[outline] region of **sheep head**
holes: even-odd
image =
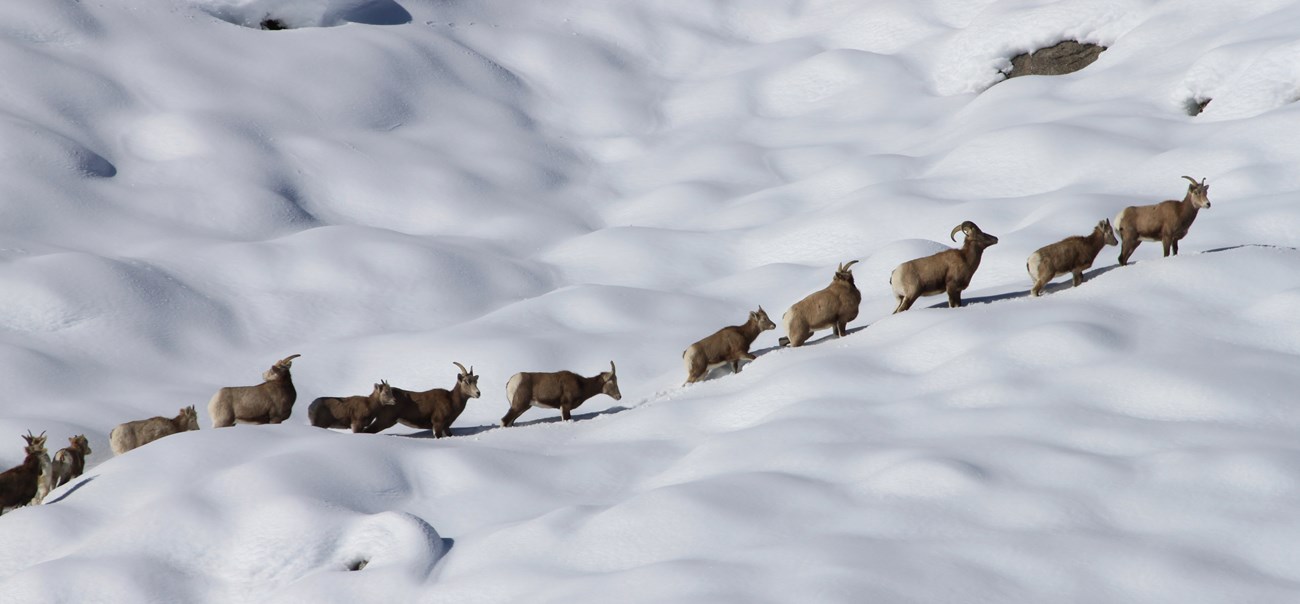
[[[263,378],[266,382],[280,379],[289,374],[293,359],[302,355],[294,354],[276,362],[270,369],[263,373]]]
[[[371,396],[379,401],[381,405],[395,405],[397,402],[390,385],[386,380],[381,380],[381,382],[374,385]]]
[[[28,454],[42,454],[46,452],[45,446],[46,438],[44,430],[40,435],[33,435],[29,429],[27,436],[26,434],[22,438],[28,443],[25,449]]]
[[[950,238],[955,242],[955,235],[959,230],[964,234],[966,242],[981,249],[998,243],[998,237],[983,232],[974,222],[968,220],[953,228],[950,234]]]
[[[764,309],[760,306],[757,311],[751,311],[749,315],[749,321],[758,325],[760,332],[773,329],[776,327],[767,314]]]
[[[191,405],[180,409],[180,417],[185,430],[199,430],[199,426],[195,407]]]
[[[1194,178],[1185,175],[1182,178],[1189,180],[1191,184],[1189,186],[1187,196],[1198,210],[1211,207],[1211,203],[1208,199],[1208,185],[1203,177],[1199,183]]]
[[[457,387],[461,389],[465,393],[468,398],[479,398],[481,394],[480,390],[477,384],[479,376],[475,375],[472,367],[467,370],[463,365],[458,362],[452,362],[459,368],[460,373],[457,377]]]
[[[1111,223],[1109,219],[1104,220],[1099,222],[1095,228],[1095,232],[1101,232],[1105,245],[1117,245],[1118,241]]]
[[[839,281],[841,282],[845,282],[850,285],[854,285],[854,278],[851,269],[852,265],[858,262],[858,260],[852,260],[845,264],[841,264],[838,266],[833,278],[832,283]]]
[[[602,372],[600,376],[602,380],[602,387],[601,392],[609,396],[615,400],[621,400],[621,394],[617,383],[616,368],[613,361],[611,359],[611,370],[608,372]]]
[[[92,452],[90,446],[89,448],[88,439],[83,435],[76,435],[76,436],[68,438],[71,448],[78,450],[85,455],[90,455]]]

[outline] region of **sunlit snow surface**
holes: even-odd
[[[0,465],[19,464],[23,432],[46,430],[53,450],[83,432],[94,450],[87,475],[34,506],[0,516],[0,602],[1297,602],[1300,593],[1300,105],[1300,1],[856,1],[44,0],[0,3]],[[683,348],[762,304],[775,318],[851,259],[864,302],[847,338],[774,351],[778,332],[764,332],[745,371],[681,389]],[[1208,179],[1211,200],[1172,259],[1145,242],[1129,267],[1115,268],[1116,247],[1104,249],[1083,288],[1060,278],[1043,298],[1028,298],[1027,255],[1131,206],[1183,196],[1185,175]],[[484,397],[471,401],[449,440],[405,427],[363,436],[307,427],[305,407],[315,396],[363,394],[380,378],[413,391],[453,385],[456,361],[476,367]],[[948,231],[966,219],[997,236],[958,311],[931,297],[897,317],[887,279],[897,263],[949,247]],[[505,382],[514,371],[601,371],[616,361],[623,399],[593,398],[566,424],[539,408],[502,430]],[[292,353],[300,400],[288,424],[211,430],[205,404],[219,386],[254,384],[273,362]],[[1000,81],[1011,56],[1064,39],[1107,45],[1098,62],[1075,74]],[[106,438],[114,425],[198,405],[203,430],[170,437],[113,459]],[[292,29],[257,30],[270,17]],[[1196,118],[1186,107],[1213,98]]]

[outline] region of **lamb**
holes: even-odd
[[[414,392],[392,388],[397,404],[378,408],[365,432],[378,433],[399,422],[410,427],[421,429],[431,429],[436,438],[452,435],[449,428],[465,409],[468,399],[479,398],[481,393],[477,384],[479,376],[475,374],[472,367],[468,370],[458,362],[453,362],[460,370],[455,386],[451,390],[437,388],[422,392]]]
[[[1125,207],[1116,217],[1114,223],[1122,244],[1118,264],[1126,266],[1130,257],[1142,240],[1162,242],[1164,257],[1178,254],[1178,241],[1185,237],[1199,210],[1209,208],[1208,187],[1203,177],[1199,183],[1191,176],[1182,176],[1191,182],[1182,201],[1168,200],[1152,205]]]
[[[290,370],[293,359],[302,355],[294,354],[279,361],[263,373],[264,382],[255,386],[223,387],[210,399],[208,410],[214,428],[233,426],[237,421],[262,424],[278,424],[290,417],[296,397],[296,391],[292,381]]]
[[[961,293],[969,284],[980,263],[984,249],[998,243],[998,238],[983,232],[973,221],[965,221],[950,232],[950,238],[955,242],[955,233],[960,230],[966,236],[962,248],[945,250],[932,255],[905,262],[895,268],[890,277],[890,284],[898,303],[893,314],[908,310],[919,297],[947,292],[950,307],[959,307],[961,303]]]
[[[169,435],[181,432],[199,429],[195,407],[191,405],[180,409],[176,418],[156,417],[123,423],[114,428],[109,434],[110,446],[116,456]]]
[[[44,445],[46,441],[44,430],[39,437],[32,437],[40,440],[41,451],[38,457],[39,469],[36,494],[30,502],[30,505],[40,505],[53,487],[53,465],[50,457]]]
[[[359,433],[369,424],[380,407],[395,405],[396,401],[391,387],[385,380],[374,385],[372,392],[369,396],[321,397],[316,399],[309,405],[308,414],[311,425],[324,428],[350,428],[353,433]]]
[[[798,347],[804,344],[814,331],[831,327],[835,336],[842,337],[846,332],[846,325],[858,316],[861,294],[855,285],[851,267],[859,261],[854,260],[839,266],[830,284],[825,288],[809,295],[793,305],[783,316],[783,325],[788,336],[779,339],[779,345],[784,346]]]
[[[28,443],[25,449],[26,456],[21,464],[0,474],[0,515],[5,509],[20,507],[31,503],[36,496],[42,467],[42,458],[48,459],[45,444],[44,432],[39,436],[33,436],[30,431],[23,437]]]
[[[1047,283],[1057,276],[1067,273],[1073,273],[1073,286],[1076,287],[1083,282],[1083,272],[1091,267],[1096,257],[1104,246],[1118,244],[1111,222],[1107,219],[1098,223],[1091,234],[1087,236],[1073,236],[1041,248],[1029,256],[1026,267],[1034,283],[1031,292],[1034,297],[1040,296]]]
[[[51,488],[56,488],[78,477],[84,472],[86,459],[92,452],[87,439],[84,435],[77,435],[69,438],[70,446],[60,449],[54,456],[53,460],[52,483]]]
[[[543,408],[560,409],[563,421],[571,420],[571,410],[598,394],[604,393],[616,400],[621,400],[614,362],[610,361],[611,370],[591,377],[585,377],[569,371],[546,373],[523,372],[515,374],[507,381],[506,392],[511,407],[502,419],[502,427],[510,427],[517,418],[531,406]]]
[[[686,384],[693,383],[703,378],[711,368],[730,362],[734,373],[740,373],[741,360],[753,361],[756,357],[749,352],[752,343],[762,331],[775,329],[775,325],[760,305],[757,311],[750,312],[747,322],[741,325],[724,327],[711,335],[694,343],[684,351],[683,356],[688,374]]]

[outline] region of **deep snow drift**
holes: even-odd
[[[862,602],[1288,602],[1300,599],[1300,414],[1293,401],[1300,382],[1300,144],[1300,3],[1112,0],[962,2],[947,0],[668,2],[353,0],[51,0],[0,5],[0,230],[0,466],[17,465],[24,432],[46,430],[54,447],[83,432],[94,450],[86,477],[0,519],[0,601],[217,602]],[[774,351],[778,332],[764,332],[746,370],[683,389],[682,349],[762,304],[775,318],[851,259],[864,302],[848,337]],[[1211,200],[1172,259],[1145,242],[1129,267],[1115,268],[1116,247],[1105,248],[1080,289],[1059,278],[1045,298],[1028,298],[1027,255],[1132,205],[1182,197],[1186,175],[1208,178]],[[365,394],[379,378],[410,390],[453,385],[456,361],[476,366],[482,390],[445,440],[409,428],[362,436],[307,427],[305,407],[315,396]],[[949,247],[948,230],[966,219],[997,236],[958,311],[931,297],[896,317],[887,278],[897,263]],[[616,360],[623,400],[595,397],[562,424],[551,410],[530,410],[513,429],[493,428],[507,409],[503,385],[514,371],[600,371]],[[253,384],[271,363],[294,352],[299,402],[288,424],[211,430],[203,407],[219,386]],[[1107,45],[1099,60],[1076,74],[1000,81],[1011,56],[1064,39]],[[203,427],[112,458],[106,436],[116,424],[198,405]],[[258,30],[271,17],[290,30]]]

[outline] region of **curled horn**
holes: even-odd
[[[950,237],[955,243],[955,233],[959,230],[965,231],[964,227],[966,226],[964,222],[963,224],[959,225],[953,229],[950,233]]]
[[[467,375],[472,372],[466,369],[463,365],[458,362],[453,362],[453,364],[457,366],[460,370],[462,375]]]
[[[1204,187],[1204,178],[1200,183],[1192,177],[1184,175],[1182,178],[1189,180],[1193,186],[1200,187]]]
[[[852,260],[847,263],[842,265],[839,270],[839,272],[845,272],[849,271],[853,264],[860,262],[857,260]]]
[[[276,365],[281,366],[288,367],[292,365],[292,360],[302,355],[298,354],[293,354],[277,362]]]

